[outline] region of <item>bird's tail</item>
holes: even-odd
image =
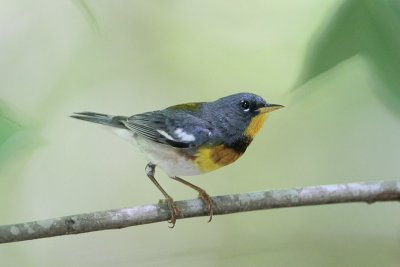
[[[70,117],[82,120],[101,124],[118,128],[121,128],[126,129],[125,125],[121,122],[127,119],[127,117],[123,116],[115,116],[97,113],[91,112],[78,112],[80,113],[75,113],[72,115]]]

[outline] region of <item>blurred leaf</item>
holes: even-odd
[[[72,2],[76,4],[76,5],[81,11],[83,15],[87,21],[89,25],[90,25],[94,32],[98,34],[100,31],[99,25],[93,12],[85,0],[73,0]]]
[[[20,125],[15,121],[7,116],[6,111],[5,111],[3,106],[0,106],[0,146],[6,142],[9,138],[19,130],[21,129],[21,125]]]
[[[296,87],[305,83],[311,79],[324,72],[329,70],[337,65],[353,56],[358,54],[362,56],[370,63],[372,76],[376,81],[380,83],[377,87],[377,94],[391,110],[395,111],[397,115],[400,115],[400,75],[397,74],[400,67],[400,1],[394,0],[383,1],[365,0],[350,0],[344,2],[327,25],[323,26],[310,45],[304,65],[304,69],[297,83]]]
[[[24,162],[23,158],[27,158],[30,153],[41,141],[41,139],[35,128],[33,123],[23,119],[23,117],[12,110],[4,102],[0,101],[0,172],[4,172],[6,168],[4,167],[10,167],[9,162],[18,169],[20,169]]]

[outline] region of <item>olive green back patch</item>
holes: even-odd
[[[196,111],[203,102],[194,102],[190,103],[180,104],[169,107],[169,109],[176,110],[181,110]]]

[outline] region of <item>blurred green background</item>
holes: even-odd
[[[18,1],[4,0],[0,5],[0,225],[100,210],[154,203],[162,196],[144,174],[145,159],[129,145],[101,127],[67,118],[74,111],[90,111],[129,115],[190,101],[209,101],[232,93],[248,91],[261,95],[271,102],[283,104],[286,108],[272,114],[263,130],[244,156],[237,163],[212,173],[187,179],[216,195],[298,186],[399,178],[400,168],[400,1],[347,0],[259,1]],[[206,223],[207,217],[179,220],[174,230],[168,229],[166,222],[117,230],[0,245],[1,266],[400,266],[400,209],[397,203],[379,204],[348,204],[262,211],[214,217],[213,223]],[[169,179],[159,170],[159,181],[176,200],[196,197],[195,192]]]

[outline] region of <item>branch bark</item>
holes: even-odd
[[[386,181],[355,183],[302,187],[278,190],[263,191],[212,197],[217,209],[214,214],[226,214],[266,209],[318,205],[352,202],[364,202],[369,204],[379,201],[400,201],[400,180],[395,181]],[[0,226],[0,243],[6,243],[64,235],[77,234],[96,231],[121,228],[170,220],[170,212],[165,202],[157,204],[95,212],[61,217],[52,219]],[[208,216],[207,210],[200,199],[194,199],[175,202],[181,211],[181,218],[187,218],[203,216]]]

